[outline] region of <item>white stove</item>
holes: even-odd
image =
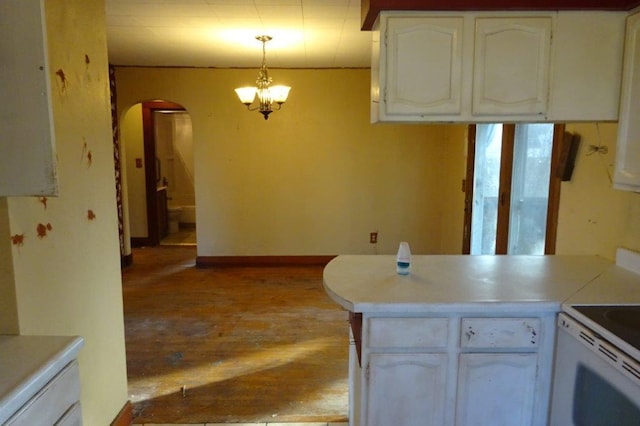
[[[558,330],[550,426],[640,426],[640,304],[637,299],[640,292],[640,254],[619,249],[616,264],[630,272],[620,272],[613,277],[624,276],[625,282],[623,287],[609,276],[599,282],[602,304],[586,303],[593,302],[596,298],[582,300],[583,303],[565,304],[558,318]]]

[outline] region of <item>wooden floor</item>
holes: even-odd
[[[134,423],[241,423],[274,422],[347,422],[348,404],[348,315],[326,296],[322,288],[322,268],[310,266],[291,267],[195,268],[196,247],[162,247],[133,249],[133,265],[123,270],[124,308],[129,395],[134,408]]]

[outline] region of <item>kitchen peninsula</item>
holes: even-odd
[[[352,425],[497,425],[546,425],[551,384],[556,315],[562,303],[613,266],[612,262],[596,256],[459,256],[453,255],[413,256],[410,275],[398,275],[395,270],[395,255],[345,255],[334,258],[324,269],[324,286],[330,297],[350,313],[352,336],[350,351],[350,421]]]

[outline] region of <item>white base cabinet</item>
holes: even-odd
[[[80,400],[80,381],[77,355],[83,344],[83,339],[79,337],[41,336],[0,336],[0,400],[0,424],[4,426],[32,426],[37,425],[82,426],[82,416]]]
[[[554,334],[555,313],[525,312],[518,317],[496,312],[490,316],[485,312],[453,312],[436,315],[361,314],[361,323],[351,325],[361,330],[362,341],[360,358],[356,353],[356,345],[352,345],[350,372],[350,424],[359,426],[386,425],[409,426],[422,425],[445,426],[542,426],[547,424]]]
[[[616,164],[614,175],[614,188],[640,192],[640,122],[638,118],[640,114],[640,11],[629,16],[627,20],[625,54],[618,134]]]
[[[82,425],[80,402],[80,384],[78,364],[75,360],[69,364],[41,389],[15,414],[8,420],[7,426],[55,425]]]
[[[623,52],[625,12],[545,11],[533,12],[389,12],[382,12],[373,36],[372,73],[372,121],[411,122],[480,122],[617,121]]]
[[[369,420],[367,424],[373,426],[386,426],[398,424],[398,419],[402,419],[403,424],[431,426],[439,426],[444,424],[445,406],[445,395],[442,391],[446,386],[447,363],[447,355],[436,353],[407,353],[403,354],[383,353],[372,353],[369,358],[369,375],[367,400],[368,411],[367,416]]]
[[[533,424],[534,407],[538,358],[537,353],[465,353],[460,355],[460,360],[458,382],[458,400],[456,406],[456,424],[461,425],[529,426]]]

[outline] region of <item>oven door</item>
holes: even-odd
[[[576,332],[575,327],[582,328],[578,323],[567,325],[560,314],[552,396],[550,426],[640,426],[640,376],[637,371],[623,372],[624,367],[620,368],[620,359],[615,360],[616,355],[612,353],[607,354],[613,347],[602,341],[596,335],[585,328]],[[633,364],[626,363],[630,367],[634,368]],[[572,328],[571,332],[564,328]]]

